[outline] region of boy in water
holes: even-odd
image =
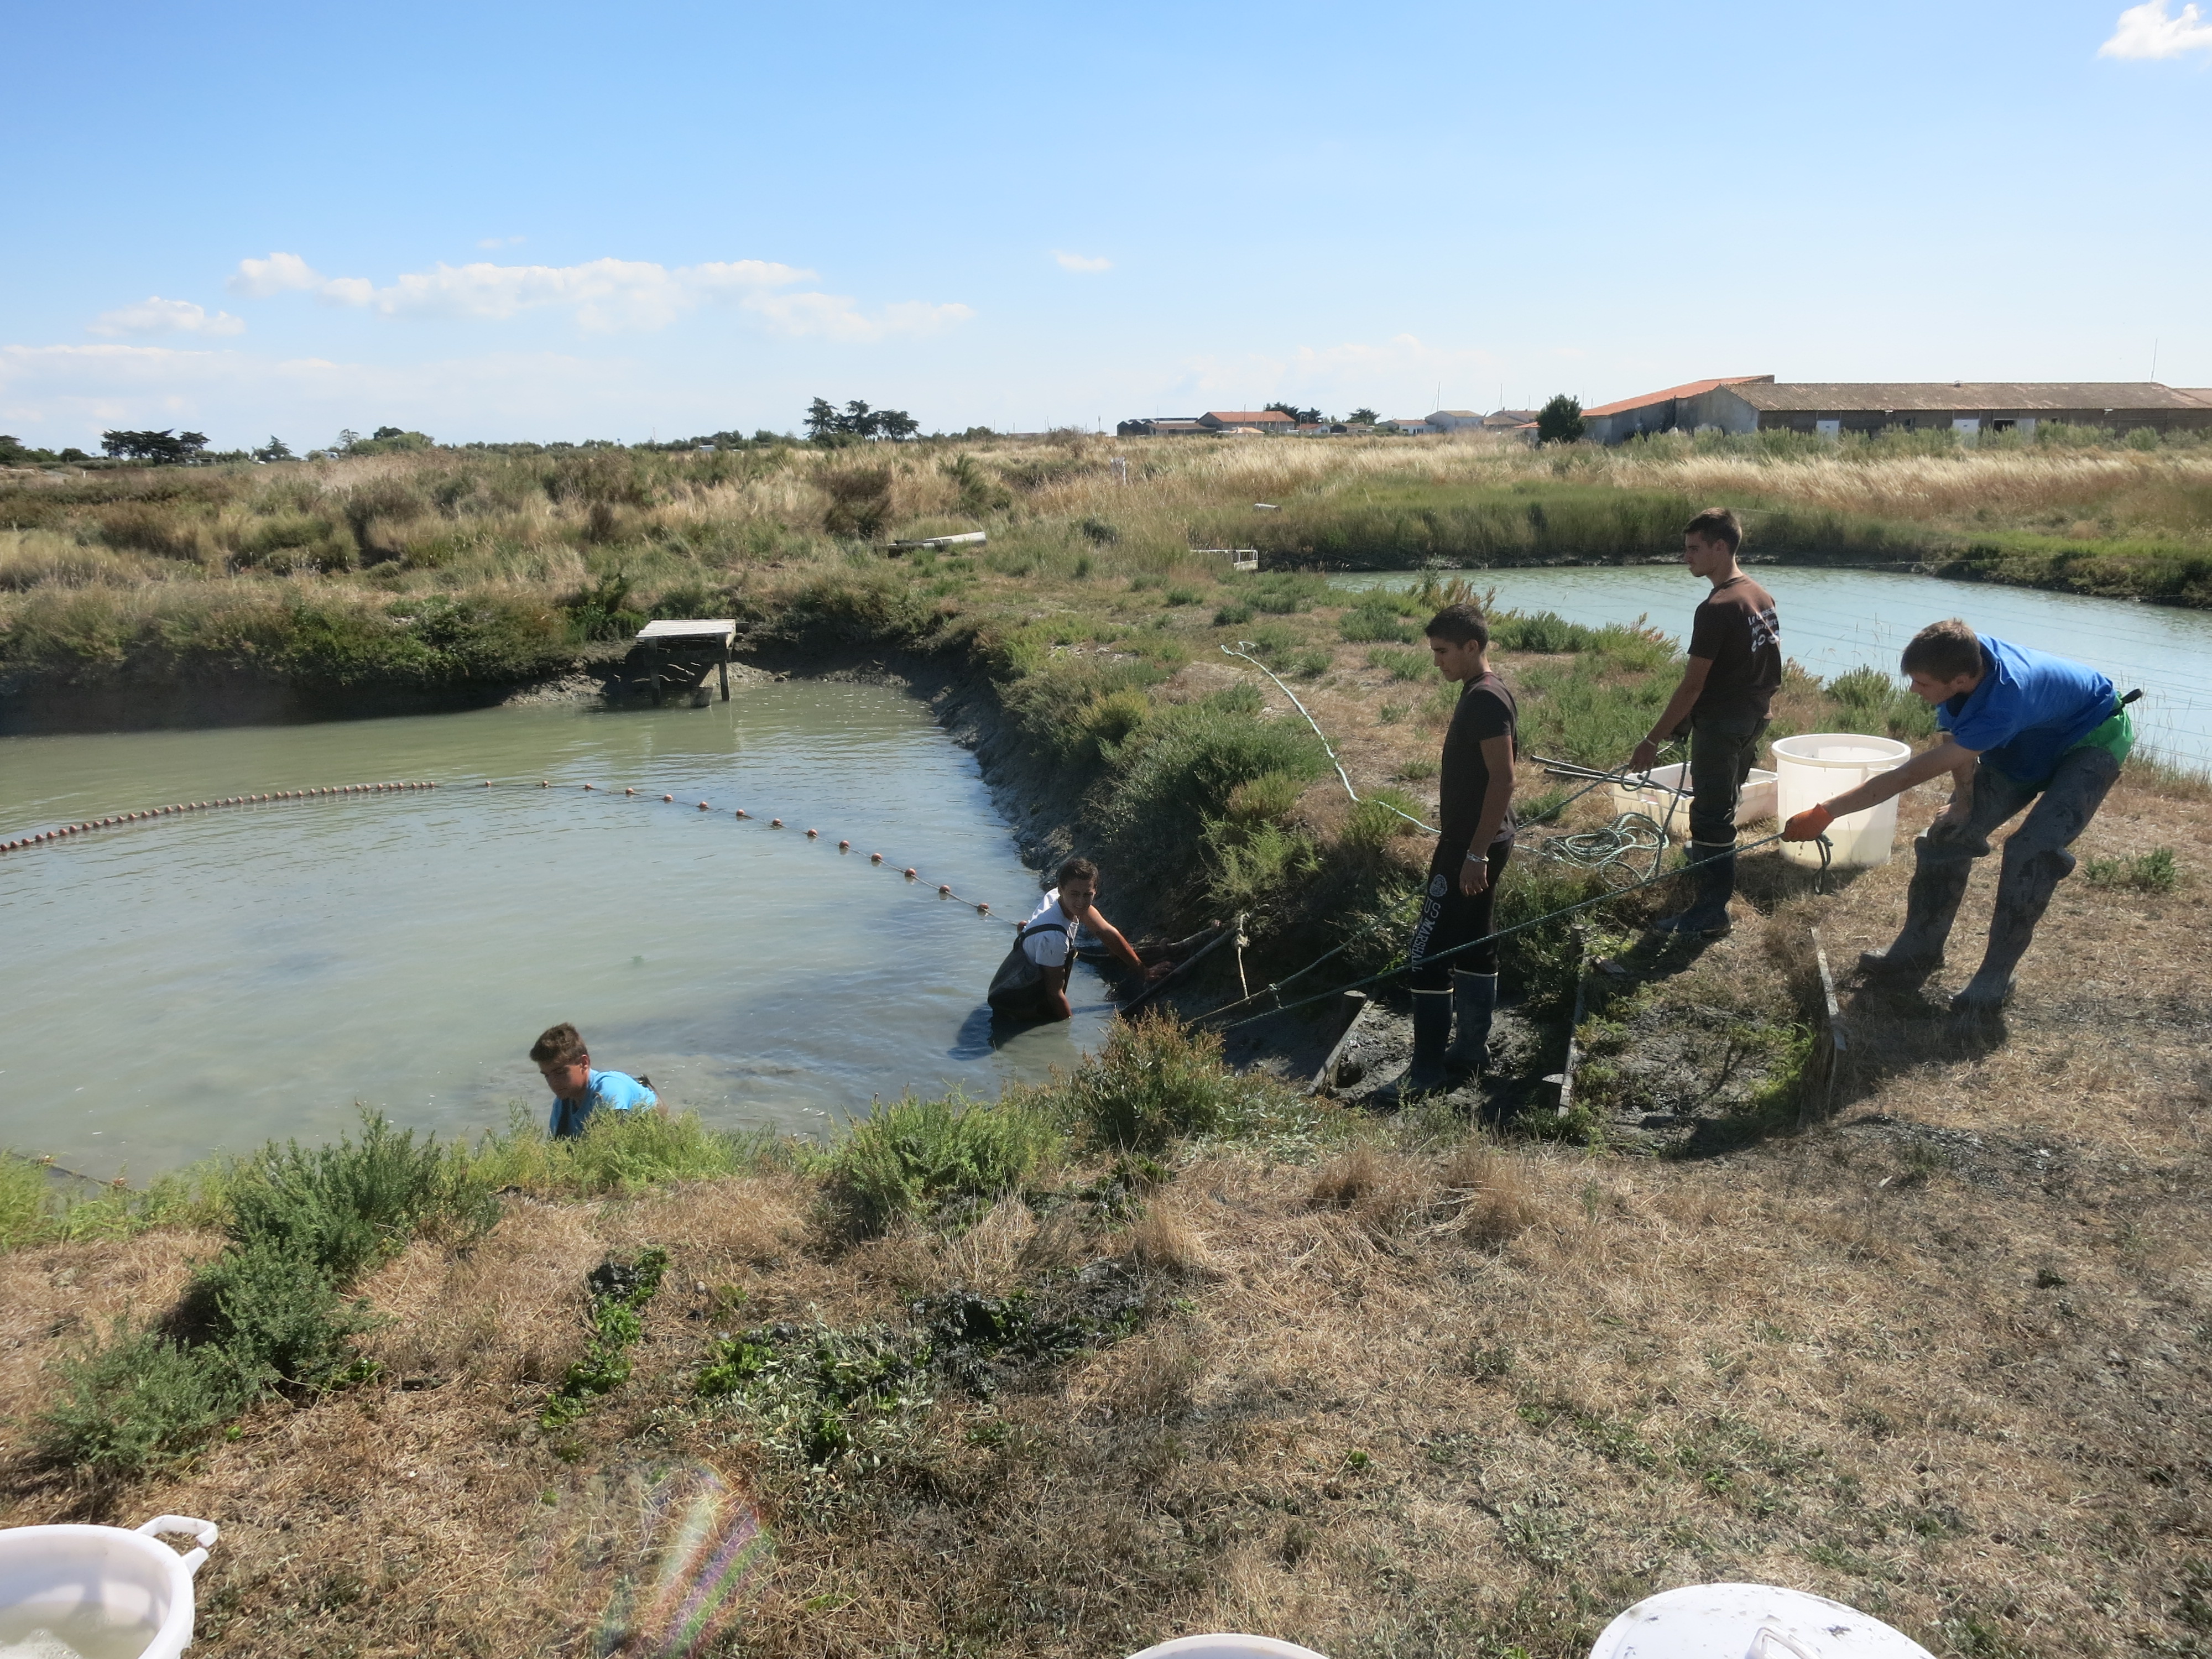
[[[1684,672],[1663,713],[1631,756],[1630,772],[1650,772],[1660,744],[1689,726],[1690,848],[1695,887],[1686,910],[1653,924],[1657,932],[1711,939],[1730,931],[1728,907],[1735,885],[1735,814],[1742,786],[1753,767],[1773,694],[1781,683],[1783,660],[1774,600],[1738,566],[1742,527],[1730,509],[1711,507],[1696,514],[1683,531],[1684,563],[1692,574],[1709,581],[1711,592],[1695,611]]]
[[[1834,819],[1865,810],[1948,771],[1954,780],[1951,801],[1917,840],[1904,927],[1889,948],[1859,958],[1867,976],[1917,987],[1942,964],[1944,949],[1975,860],[1990,853],[1990,834],[2026,807],[2027,816],[2005,844],[1985,952],[1978,970],[1951,1001],[1952,1012],[1966,1024],[1994,1024],[2014,990],[2014,974],[2057,885],[2076,866],[2068,848],[2081,834],[2116,779],[2134,741],[2132,722],[2110,678],[2087,665],[1976,633],[1956,618],[1929,625],[1914,636],[1902,653],[1901,667],[1916,695],[1934,707],[1942,740],[1899,767],[1791,817],[1783,833],[1790,840],[1816,840]]]
[[[657,1094],[644,1082],[619,1073],[592,1069],[584,1041],[574,1025],[564,1023],[546,1029],[528,1052],[555,1096],[548,1129],[555,1139],[580,1135],[590,1115],[599,1109],[619,1111],[658,1107]]]
[[[1089,859],[1073,858],[1063,863],[1055,875],[1055,884],[1018,933],[1014,945],[995,975],[988,998],[994,1014],[1020,1021],[1066,1021],[1073,1016],[1066,991],[1075,956],[1074,933],[1079,927],[1087,927],[1123,964],[1152,979],[1169,971],[1164,963],[1147,970],[1133,946],[1097,911],[1098,871]]]
[[[1399,1100],[1436,1091],[1481,1071],[1498,995],[1498,958],[1495,943],[1472,944],[1491,933],[1496,890],[1512,849],[1516,827],[1511,811],[1517,708],[1513,695],[1487,664],[1488,623],[1474,605],[1447,605],[1428,623],[1425,633],[1433,661],[1445,680],[1462,685],[1443,745],[1439,791],[1440,836],[1409,950],[1414,1048],[1410,1065],[1393,1091]]]

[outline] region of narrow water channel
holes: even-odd
[[[2143,748],[2169,763],[2199,769],[2212,767],[2212,612],[1892,573],[1755,565],[1751,572],[1776,598],[1787,655],[1823,679],[1869,664],[1894,674],[1901,647],[1921,626],[1946,617],[1962,616],[1979,631],[2085,661],[2109,675],[2123,690],[2140,687],[2146,696],[2131,708]],[[1672,635],[1683,638],[1705,586],[1678,568],[1644,567],[1483,570],[1462,573],[1480,587],[1495,587],[1498,605],[1526,612],[1550,610],[1583,624],[1632,623],[1640,616]],[[1384,572],[1334,576],[1333,584],[1348,589],[1412,586],[1418,575]]]
[[[0,858],[0,1144],[98,1178],[144,1175],[274,1137],[320,1142],[351,1127],[356,1101],[441,1134],[503,1124],[514,1101],[542,1123],[548,1097],[525,1051],[544,1025],[574,1020],[600,1066],[648,1074],[665,1100],[725,1126],[810,1130],[908,1090],[994,1094],[1007,1079],[1039,1079],[1095,1044],[1110,1011],[1097,976],[1080,970],[1074,1024],[1030,1030],[994,1049],[981,996],[1012,928],[935,894],[938,883],[1018,921],[1038,897],[975,764],[912,698],[885,687],[794,681],[744,689],[729,703],[636,713],[544,708],[255,729],[0,738],[0,837],[141,807],[333,783],[434,778],[437,791],[269,803],[117,827]]]

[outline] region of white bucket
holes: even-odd
[[[1690,838],[1688,813],[1692,798],[1686,763],[1651,769],[1645,786],[1634,788],[1619,783],[1610,787],[1615,813],[1642,812],[1663,827],[1673,842],[1686,842]],[[1776,772],[1753,768],[1740,792],[1735,821],[1741,826],[1775,817],[1778,781]]]
[[[1799,735],[1778,740],[1771,746],[1778,782],[1776,815],[1784,821],[1901,763],[1912,753],[1909,744],[1885,737],[1843,733]],[[1865,811],[1836,819],[1827,831],[1836,866],[1875,866],[1890,861],[1896,826],[1897,804],[1894,797]],[[1781,842],[1784,856],[1798,864],[1817,867],[1821,862],[1817,842]]]
[[[1589,1659],[1932,1659],[1925,1650],[1899,1632],[1841,1603],[1800,1591],[1757,1584],[1723,1583],[1681,1588],[1649,1597],[1621,1613],[1605,1629],[1590,1651]]]
[[[94,1525],[50,1525],[0,1530],[0,1655],[37,1659],[175,1659],[191,1642],[194,1621],[193,1574],[220,1534],[213,1523],[190,1517],[164,1515],[133,1530]],[[181,1557],[155,1535],[164,1532],[190,1533],[199,1546]]]
[[[1253,1635],[1226,1633],[1198,1635],[1178,1638],[1148,1648],[1133,1659],[1326,1659],[1314,1650],[1285,1642]]]

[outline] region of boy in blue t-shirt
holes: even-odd
[[[1898,768],[1792,817],[1783,833],[1789,840],[1815,840],[1834,818],[1857,812],[1948,770],[1955,778],[1952,801],[1915,842],[1916,862],[1903,930],[1887,951],[1863,954],[1860,965],[1870,975],[1916,985],[1937,969],[1974,860],[1990,853],[1989,835],[2025,807],[2028,815],[2006,843],[1985,954],[1978,971],[1952,1001],[1954,1012],[1969,1020],[1992,1021],[2013,991],[2013,975],[2058,883],[2076,867],[2068,847],[2082,833],[2118,775],[2134,738],[2131,721],[2110,678],[2081,663],[1977,635],[1964,621],[1953,619],[1926,627],[1907,645],[1900,664],[1916,695],[1934,707],[1942,740]]]
[[[658,1107],[657,1096],[647,1083],[619,1073],[593,1070],[583,1038],[573,1024],[564,1023],[548,1028],[531,1048],[530,1055],[556,1097],[547,1129],[555,1139],[580,1135],[590,1115],[599,1109],[618,1111]]]

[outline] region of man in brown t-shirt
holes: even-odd
[[[1688,726],[1691,743],[1689,815],[1693,897],[1687,909],[1654,924],[1657,931],[1717,939],[1730,930],[1727,905],[1734,890],[1736,806],[1768,720],[1770,701],[1781,683],[1783,661],[1774,599],[1739,568],[1741,525],[1729,508],[1710,508],[1697,514],[1684,530],[1684,562],[1692,574],[1710,581],[1711,591],[1695,613],[1684,673],[1664,712],[1629,760],[1631,772],[1647,772],[1655,763],[1658,744]]]

